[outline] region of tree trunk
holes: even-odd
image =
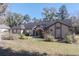
[[[75,35],[75,28],[73,28],[72,39],[74,43],[76,42]]]

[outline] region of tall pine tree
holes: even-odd
[[[64,20],[69,17],[69,15],[65,5],[62,5],[59,9],[59,11],[58,16],[60,20]]]

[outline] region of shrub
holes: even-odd
[[[72,43],[73,42],[72,35],[67,35],[64,40],[65,43]]]
[[[29,36],[29,33],[24,33],[25,36]]]
[[[12,40],[17,39],[17,37],[11,34],[9,35],[5,35],[4,37],[4,34],[1,38],[4,40]]]
[[[24,35],[22,34],[21,33],[19,39],[24,39]]]
[[[29,32],[25,31],[22,33],[26,36],[29,36]]]
[[[44,38],[45,40],[43,41],[55,41],[54,37],[52,36],[54,35],[47,34],[45,36],[44,34]]]

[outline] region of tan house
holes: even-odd
[[[55,37],[53,38],[60,39],[64,39],[66,36],[67,35],[72,33],[72,27],[71,22],[62,21],[58,20],[55,21],[50,23],[52,24],[48,25],[47,25],[44,27],[40,25],[36,26],[36,27],[33,31],[33,35],[35,36],[39,36],[40,37],[44,35],[45,34],[51,34],[51,35]]]
[[[46,30],[47,30],[47,32],[54,36],[56,39],[64,39],[66,36],[67,35],[71,33],[72,33],[72,26],[61,21],[57,21],[55,22],[49,26],[48,26]]]

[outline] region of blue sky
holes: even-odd
[[[76,3],[74,4],[75,3],[71,4],[73,3],[68,4],[64,3],[66,4],[63,3],[63,4],[61,3],[12,3],[14,4],[9,4],[9,5],[8,9],[12,12],[14,12],[18,13],[23,14],[23,15],[28,14],[33,17],[40,18],[42,18],[42,14],[41,13],[43,10],[43,8],[48,8],[53,7],[57,9],[57,11],[60,7],[60,6],[64,4],[65,5],[66,5],[66,7],[68,11],[70,14],[71,15],[75,15],[79,13],[79,4]]]

